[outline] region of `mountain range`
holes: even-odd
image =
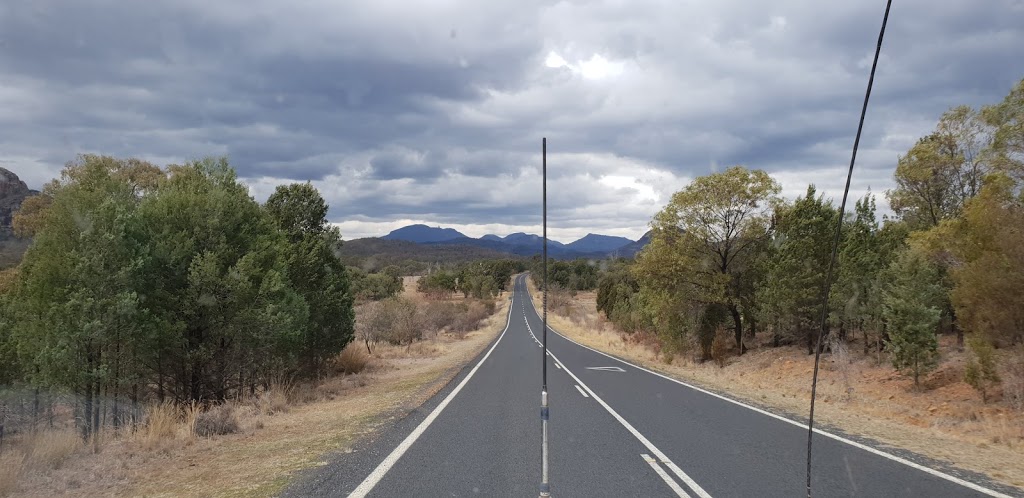
[[[518,232],[502,237],[491,233],[479,238],[472,238],[454,229],[430,226],[419,224],[399,228],[380,238],[384,240],[409,242],[425,245],[439,245],[450,246],[454,245],[471,246],[501,253],[523,256],[537,255],[543,253],[543,237],[533,234]],[[626,238],[591,233],[573,242],[566,244],[548,239],[548,256],[559,259],[571,259],[579,257],[633,257],[649,242],[649,233],[637,241]]]

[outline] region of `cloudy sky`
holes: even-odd
[[[470,235],[540,230],[540,137],[549,137],[549,219],[552,237],[566,242],[590,232],[638,237],[669,196],[694,177],[739,164],[770,171],[791,198],[813,183],[830,195],[839,196],[885,1],[781,0],[412,1],[408,0],[88,1],[13,0],[0,3],[0,163],[36,188],[57,174],[62,164],[85,152],[145,158],[162,165],[212,155],[227,155],[256,198],[263,201],[278,183],[312,180],[332,206],[330,214],[347,239],[380,235],[412,221],[454,227]],[[853,184],[854,196],[888,189],[896,159],[952,105],[996,103],[1024,73],[1024,0],[895,0]]]

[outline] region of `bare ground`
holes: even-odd
[[[460,338],[444,333],[406,347],[378,345],[369,366],[363,373],[328,379],[315,388],[317,401],[289,405],[284,412],[270,415],[242,406],[236,409],[242,430],[235,434],[205,438],[190,435],[173,437],[154,446],[146,443],[140,435],[109,436],[97,455],[79,445],[60,465],[31,468],[22,473],[16,486],[0,486],[0,496],[7,492],[19,496],[274,496],[297,470],[325,464],[323,458],[328,451],[349,449],[358,438],[374,432],[392,415],[419,405],[443,387],[462,366],[479,354],[501,331],[506,321],[507,301],[500,299],[498,308],[480,329]],[[413,281],[406,289],[407,296],[417,298]],[[15,462],[10,457],[3,464]]]
[[[861,354],[859,345],[850,345],[846,359],[827,354],[822,356],[815,419],[850,434],[861,435],[891,446],[901,448],[963,468],[985,474],[999,482],[1024,488],[1024,413],[998,402],[982,403],[979,395],[962,380],[967,356],[955,348],[950,337],[943,337],[941,364],[922,381],[924,390],[914,390],[912,379],[895,372],[883,356],[881,364],[877,356]],[[596,293],[590,292],[576,295],[569,310],[548,315],[551,326],[573,340],[673,377],[786,413],[806,418],[809,409],[813,359],[802,347],[774,347],[759,343],[741,357],[731,357],[721,369],[712,362],[696,363],[678,355],[674,357],[660,353],[657,343],[649,337],[624,335],[596,311]],[[530,286],[535,305],[540,308],[539,294],[531,281]]]

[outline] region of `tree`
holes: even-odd
[[[965,381],[981,394],[983,403],[987,403],[987,395],[990,389],[1000,382],[995,363],[993,347],[990,342],[982,337],[974,336],[968,343],[972,352],[965,370]]]
[[[881,329],[881,305],[879,300],[882,284],[880,274],[890,261],[885,259],[879,225],[875,217],[876,207],[874,198],[870,193],[856,202],[854,212],[845,222],[838,258],[838,276],[830,297],[830,307],[833,321],[838,322],[842,336],[849,330],[863,332],[863,353],[868,354],[870,344],[869,331]]]
[[[309,324],[305,331],[301,355],[304,373],[311,375],[318,373],[327,359],[340,352],[354,338],[353,294],[350,290],[349,275],[334,251],[342,244],[338,229],[329,225],[327,219],[328,206],[317,190],[310,183],[279,186],[267,201],[265,208],[280,229],[285,233],[289,243],[287,252],[288,272],[291,287],[305,300],[309,310]],[[388,277],[388,286],[383,292],[393,296],[401,287],[401,280],[396,277]]]
[[[989,153],[993,164],[997,170],[1014,179],[1019,183],[1024,182],[1024,79],[1022,79],[999,104],[985,107],[981,113],[982,118],[987,125],[994,128],[993,138]]]
[[[938,359],[938,342],[935,335],[940,317],[939,301],[942,293],[937,269],[921,253],[909,248],[898,256],[889,269],[888,276],[891,283],[883,294],[883,316],[889,327],[889,341],[887,345],[894,367],[899,371],[911,371],[915,386],[919,386],[919,376],[934,368]]]
[[[732,319],[736,344],[742,353],[744,293],[752,287],[745,284],[748,279],[756,251],[769,235],[772,209],[779,204],[780,186],[766,172],[735,166],[723,172],[698,178],[681,191],[674,194],[670,203],[654,217],[651,243],[637,260],[637,273],[642,286],[661,290],[647,294],[655,301],[650,304],[670,313],[683,313],[694,304],[701,306],[723,305]],[[664,325],[675,326],[680,321],[673,318]]]
[[[445,270],[436,270],[429,274],[421,277],[417,283],[417,287],[418,291],[429,295],[435,298],[449,298],[452,294],[458,290],[458,274],[454,272]]]
[[[953,264],[951,279],[953,286],[950,298],[966,328],[985,337],[991,342],[1009,344],[1024,342],[1024,273],[1020,272],[1024,264],[1024,234],[1020,227],[1024,226],[1024,196],[1015,196],[1014,191],[1019,188],[1009,176],[997,172],[988,178],[981,194],[969,203],[962,218],[946,222],[936,229],[918,237],[920,244],[945,253]]]
[[[821,302],[831,251],[831,243],[838,212],[823,196],[817,196],[814,186],[810,184],[804,197],[798,198],[793,205],[781,207],[777,210],[772,252],[764,285],[760,287],[759,301],[762,307],[762,315],[776,324],[776,343],[778,343],[779,329],[790,329],[796,332],[795,337],[805,338],[808,353],[813,354]]]
[[[396,295],[403,291],[404,285],[401,277],[396,276],[387,271],[389,267],[377,273],[366,273],[357,268],[348,267],[351,292],[359,300],[379,301]]]
[[[141,367],[134,359],[144,347],[144,337],[150,322],[138,291],[147,279],[141,269],[147,257],[135,238],[138,222],[138,208],[144,197],[162,178],[155,167],[138,161],[117,160],[109,157],[86,155],[67,165],[60,179],[48,184],[44,190],[45,201],[30,205],[30,209],[16,218],[19,231],[34,236],[34,243],[27,253],[7,296],[8,319],[10,330],[8,351],[13,350],[22,369],[21,376],[36,385],[68,388],[83,396],[82,431],[87,435],[98,426],[99,407],[97,402],[102,390],[113,399],[114,418],[117,419],[119,397],[125,384],[137,384]]]
[[[151,344],[144,361],[153,370],[151,384],[156,386],[158,399],[170,396],[177,400],[222,399],[241,390],[267,384],[272,377],[295,371],[310,321],[310,307],[319,303],[309,303],[291,287],[289,239],[266,211],[251,198],[225,159],[209,159],[169,168],[170,175],[154,195],[145,197],[140,205],[139,237],[149,256],[141,270],[148,280],[142,292],[156,324],[150,328]]]
[[[951,109],[942,115],[934,133],[923,138],[904,156],[899,159],[895,175],[897,188],[886,192],[891,206],[898,216],[909,223],[913,229],[926,229],[936,225],[942,220],[956,217],[962,210],[966,202],[980,191],[984,176],[992,169],[985,150],[991,140],[991,128],[985,125],[978,112],[964,105]]]

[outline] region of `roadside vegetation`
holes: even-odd
[[[484,261],[458,270],[457,295],[431,296],[405,287],[398,267],[365,270],[344,266],[338,256],[340,233],[326,221],[328,206],[311,184],[283,185],[262,205],[254,201],[225,160],[204,160],[162,169],[142,161],[87,155],[70,164],[40,195],[26,199],[13,221],[17,235],[32,242],[19,265],[0,273],[0,495],[219,494],[228,492],[267,495],[283,486],[288,476],[375,427],[381,415],[417,405],[489,342],[505,319],[497,297],[518,266]],[[477,290],[476,268],[487,267],[489,284]]]
[[[839,208],[810,185],[803,196],[788,202],[780,197],[781,187],[767,173],[738,166],[699,178],[674,195],[670,203],[652,219],[652,241],[635,260],[604,262],[595,293],[567,294],[553,278],[548,300],[555,326],[581,342],[800,415],[806,411],[814,349],[824,351],[823,402],[843,406],[836,413],[824,408],[825,421],[970,468],[978,469],[1015,486],[1024,486],[1024,341],[1024,109],[1024,84],[1022,80],[1003,101],[977,110],[962,105],[948,110],[930,133],[897,160],[894,189],[884,192],[896,216],[879,220],[873,193],[856,200],[845,217],[824,340],[818,344],[820,306]]]

